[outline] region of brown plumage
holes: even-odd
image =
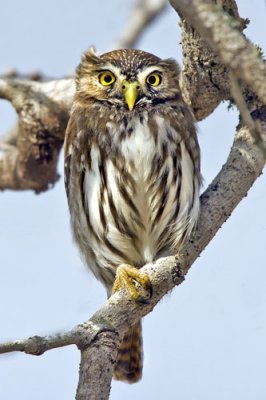
[[[105,285],[109,296],[115,281],[115,290],[123,286],[131,293],[133,299],[140,301],[134,281],[146,287],[149,279],[135,270],[158,257],[178,252],[184,240],[192,231],[196,223],[199,209],[200,155],[193,117],[180,92],[178,65],[172,60],[162,60],[151,54],[135,50],[118,50],[98,56],[92,51],[85,53],[77,70],[76,83],[77,89],[66,134],[65,145],[65,180],[74,237],[86,262],[96,277]],[[122,341],[114,374],[115,378],[135,383],[142,375],[142,349],[141,326],[138,322],[134,328],[130,328]],[[135,266],[123,268],[123,282],[116,274],[117,268],[124,264]]]

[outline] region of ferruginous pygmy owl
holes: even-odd
[[[98,56],[91,50],[84,54],[76,74],[76,91],[65,140],[65,180],[74,237],[84,258],[94,274],[106,287],[108,295],[122,286],[127,289],[132,299],[139,301],[145,301],[140,291],[141,287],[150,290],[149,278],[138,270],[145,264],[165,255],[176,254],[185,238],[191,233],[196,223],[199,211],[200,155],[193,115],[183,99],[179,88],[179,70],[176,62],[170,59],[164,60],[146,52],[134,50],[117,50]],[[141,378],[143,361],[141,327],[140,322],[128,330],[122,341],[114,373],[116,379],[135,382]]]

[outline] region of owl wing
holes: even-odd
[[[77,125],[74,117],[72,115],[69,120],[68,125],[66,130],[64,146],[64,176],[65,188],[68,200],[69,198],[69,187],[71,170],[72,150],[72,145],[73,141],[76,136],[77,132]]]

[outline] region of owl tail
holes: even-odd
[[[129,383],[134,383],[141,379],[142,375],[143,359],[142,334],[141,320],[139,322],[128,330],[125,335],[121,343],[118,353],[117,361],[114,370],[113,377],[118,380],[125,381]]]

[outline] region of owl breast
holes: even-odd
[[[106,280],[109,270],[110,277],[120,263],[127,263],[139,267],[161,255],[174,253],[187,233],[190,233],[196,221],[199,207],[198,200],[198,186],[193,177],[193,163],[179,133],[158,116],[151,119],[145,114],[141,119],[135,118],[128,122],[127,131],[122,124],[119,130],[110,122],[107,127],[112,141],[111,147],[103,158],[100,146],[93,144],[90,152],[91,162],[90,170],[86,167],[82,181],[83,203],[85,210],[86,218],[81,211],[78,224],[82,227],[81,231],[85,232],[83,240],[87,242],[84,248],[92,250],[86,256],[88,262],[98,279]],[[97,254],[97,261],[91,254]],[[105,278],[100,273],[101,268]]]

